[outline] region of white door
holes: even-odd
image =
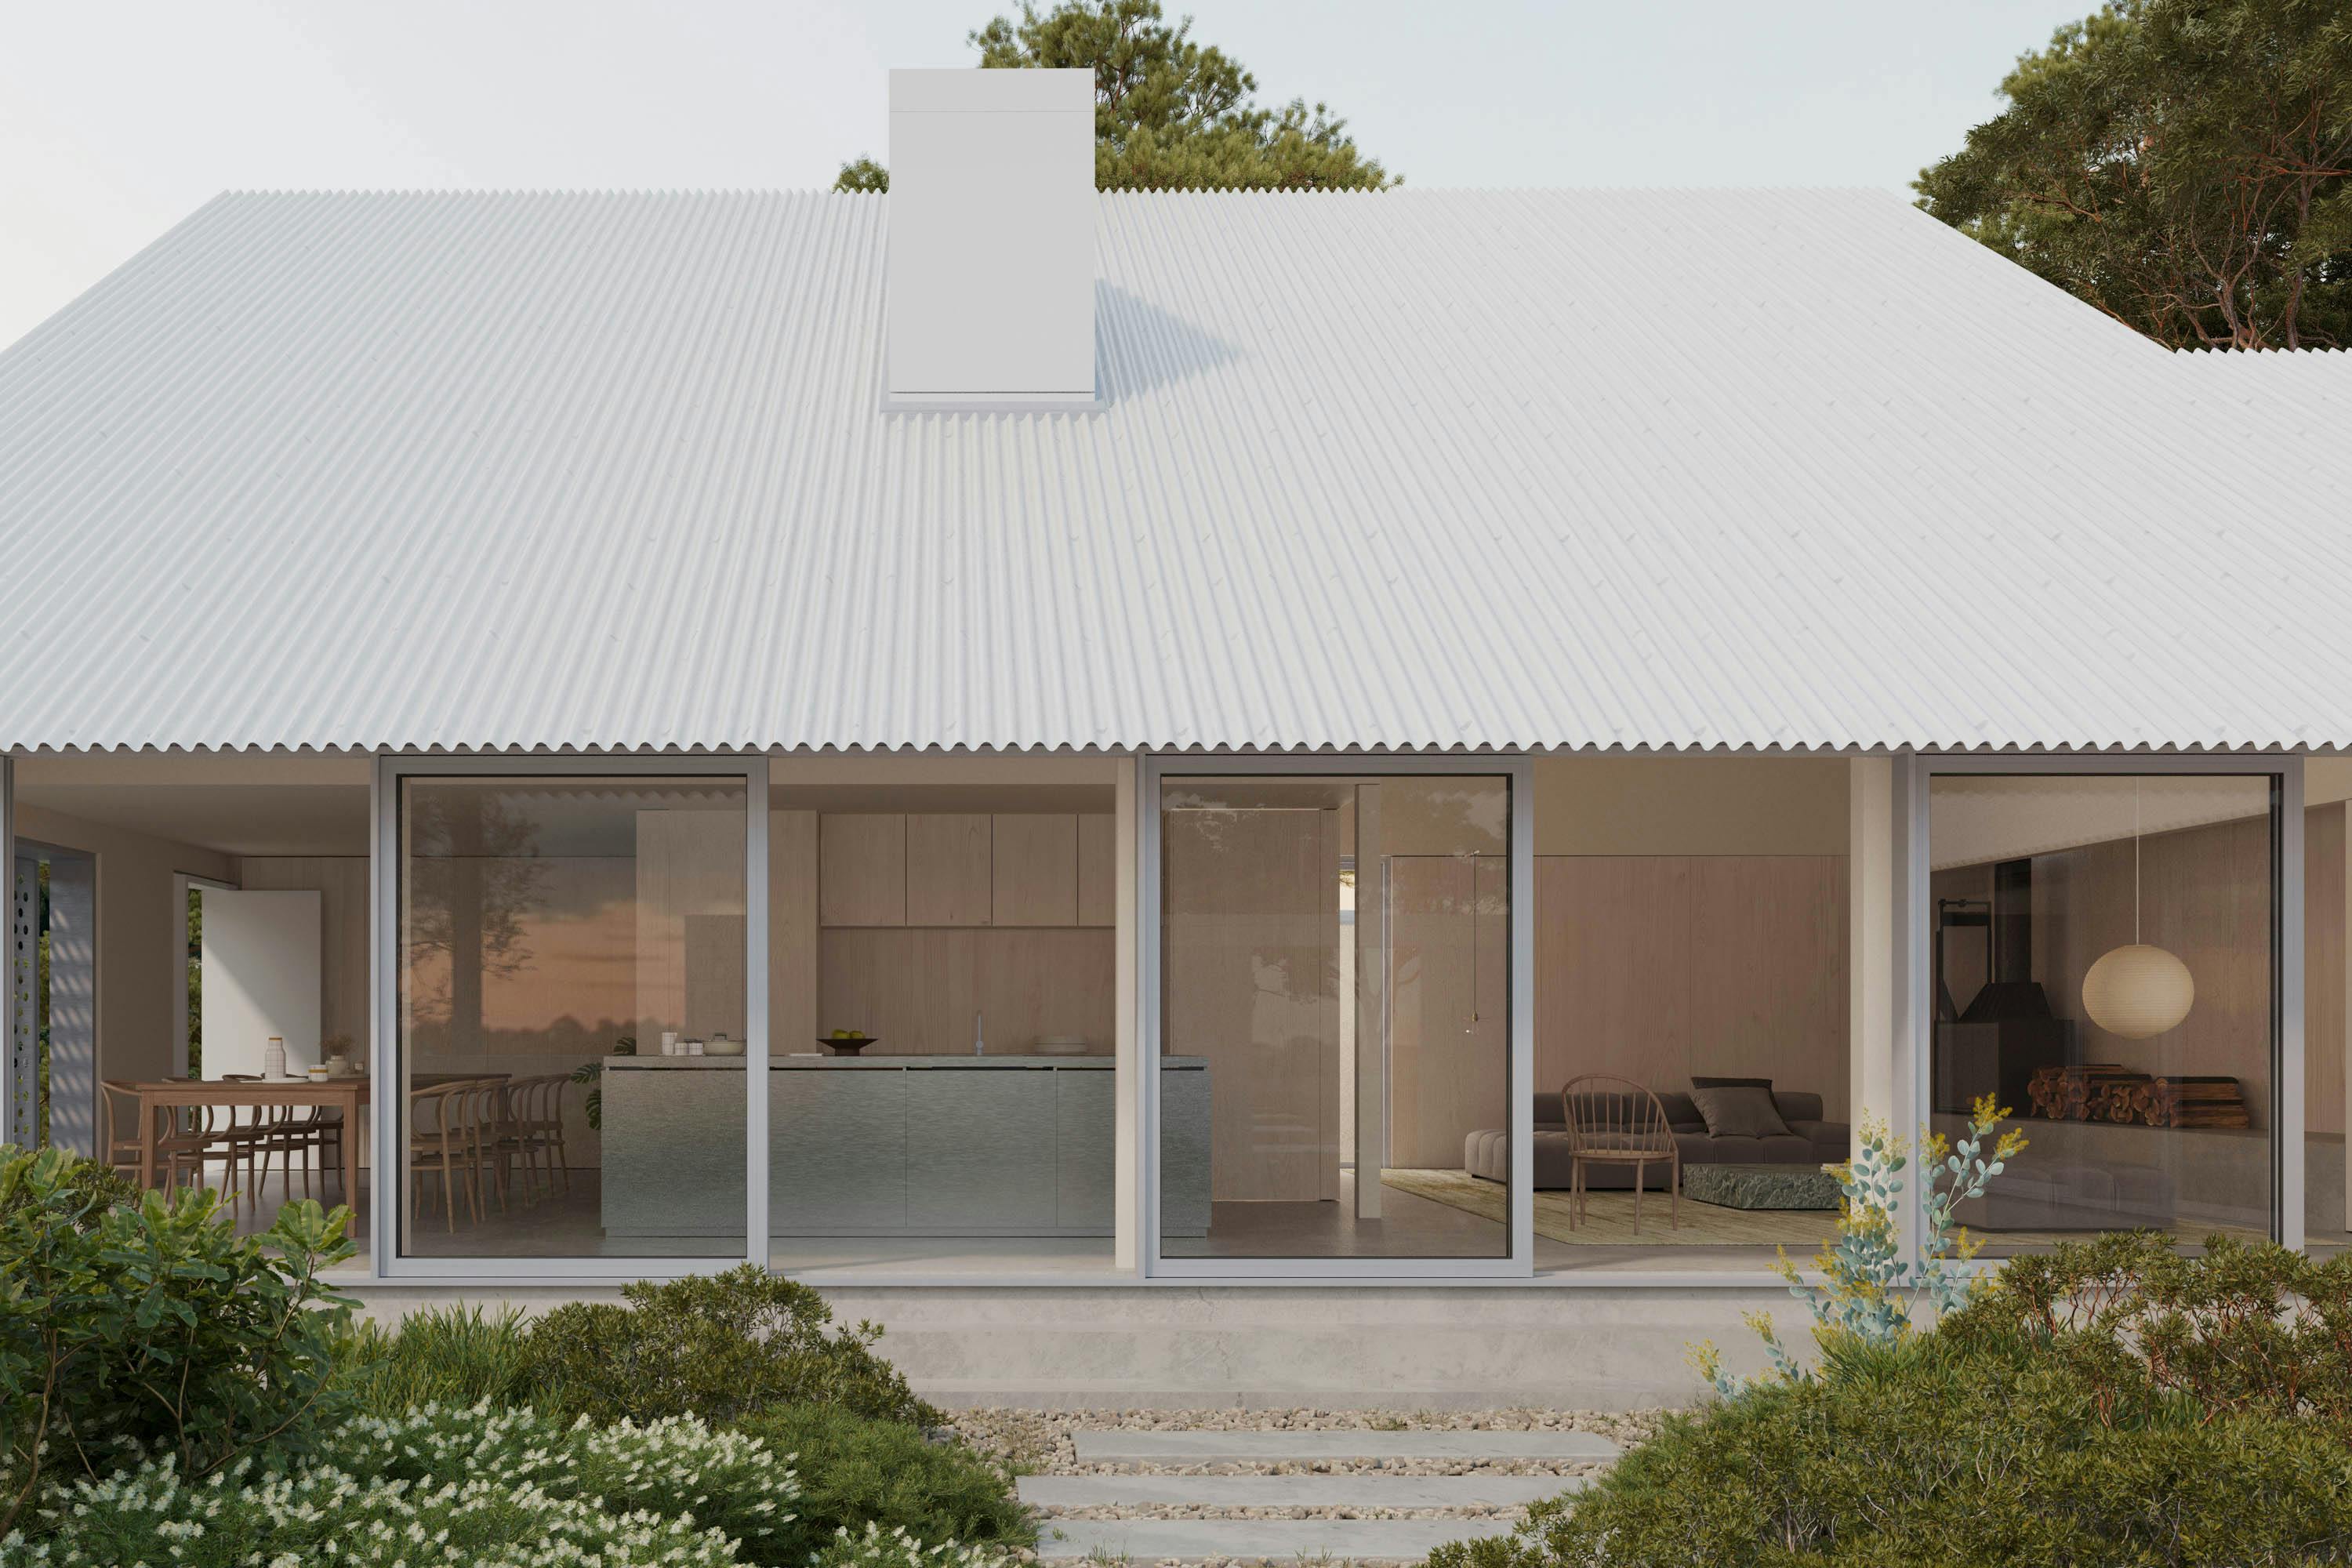
[[[316,890],[252,891],[205,889],[202,899],[202,1060],[205,1078],[262,1073],[265,1045],[273,1035],[285,1040],[288,1073],[299,1075],[319,1061],[321,995],[321,897]]]

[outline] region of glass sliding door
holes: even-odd
[[[1979,1098],[1990,1095],[2021,1120],[2031,1145],[1960,1218],[1999,1256],[2103,1231],[2153,1228],[2191,1246],[2214,1234],[2252,1238],[2272,1234],[2277,1187],[2274,1143],[2279,1052],[2280,789],[2273,776],[2208,773],[2029,774],[1937,773],[1929,780],[1929,882],[1923,914],[1930,948],[1930,1123],[1949,1135]]]
[[[1162,777],[1159,792],[1158,1173],[1160,1257],[1169,1259],[1503,1260],[1512,1257],[1512,787],[1508,775],[1239,773]]]
[[[412,1258],[719,1258],[747,1252],[747,789],[740,776],[599,774],[401,776],[397,789],[396,1084],[405,1174],[402,1256]]]

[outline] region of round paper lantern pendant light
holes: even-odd
[[[2146,1039],[2170,1030],[2185,1018],[2194,1004],[2195,985],[2186,963],[2167,950],[2140,942],[2140,834],[2139,789],[2135,784],[2134,942],[2104,953],[2086,972],[2082,989],[2083,1006],[2092,1022],[2107,1032],[2127,1039]]]
[[[2195,984],[2189,969],[2177,956],[2159,947],[2137,942],[2112,950],[2095,961],[2084,976],[2082,995],[2084,1011],[2101,1029],[2127,1039],[2147,1039],[2177,1026],[2192,1009]]]

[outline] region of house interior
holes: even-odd
[[[2031,1147],[1960,1218],[1985,1237],[1990,1256],[2100,1230],[2154,1227],[2193,1246],[2210,1235],[2267,1237],[2273,1211],[2273,901],[2277,885],[2270,782],[2244,775],[1939,776],[1930,791],[1930,883],[1936,952],[1930,1103],[1937,1131],[1957,1137],[1971,1101],[1989,1093],[2023,1117]],[[2342,1234],[2343,801],[2305,807],[2306,1224],[2316,1241]]]
[[[1842,758],[1573,757],[1532,764],[1533,1191],[1509,1189],[1513,948],[1509,775],[1463,773],[1168,773],[1157,802],[1159,863],[1128,881],[1158,899],[1158,1245],[1169,1259],[1502,1259],[1514,1201],[1529,1204],[1539,1269],[1751,1268],[1782,1247],[1802,1257],[1831,1234],[1857,1078],[1849,1016],[1848,769]],[[1137,936],[1119,878],[1116,762],[1101,758],[776,756],[766,816],[769,1258],[792,1272],[1060,1274],[1112,1267],[1118,962]],[[735,1257],[744,1252],[749,1005],[746,815],[740,779],[682,771],[407,776],[395,808],[394,1046],[409,1173],[400,1244],[414,1258]],[[2271,807],[2266,783],[2238,777],[1937,775],[1931,795],[1929,921],[1939,975],[1929,1075],[1937,1131],[1979,1091],[2014,1105],[2034,1146],[1965,1217],[2000,1253],[2122,1224],[2263,1234],[2271,1200]],[[157,1121],[156,1174],[233,1191],[241,1225],[265,1226],[286,1196],[342,1200],[341,1140],[352,1140],[362,1237],[374,1215],[373,1140],[330,1105],[236,1104],[234,1085],[276,1078],[365,1079],[370,1064],[371,763],[339,757],[64,755],[22,759],[16,773],[17,921],[50,961],[30,1000],[47,1056],[43,1114],[56,1141],[137,1160],[139,1087],[201,1080],[220,1100]],[[2305,827],[2308,1230],[2323,1247],[2344,1237],[2345,801],[2352,770],[2312,762]],[[2084,1009],[2093,967],[2135,936],[2186,967],[2194,1005],[2147,1037],[2118,1036]],[[2080,1096],[2137,1092],[2137,1121],[2085,1112]]]

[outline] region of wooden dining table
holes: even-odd
[[[142,1081],[127,1086],[138,1096],[141,1133],[139,1182],[142,1188],[153,1187],[161,1139],[172,1111],[196,1107],[298,1107],[338,1110],[342,1111],[346,1134],[341,1140],[345,1202],[357,1193],[360,1164],[359,1129],[362,1125],[362,1110],[369,1101],[369,1078],[352,1075],[325,1079],[170,1079]]]
[[[139,1179],[142,1188],[153,1187],[162,1139],[172,1111],[193,1107],[315,1108],[341,1110],[346,1135],[341,1138],[344,1201],[352,1204],[358,1190],[362,1110],[370,1103],[370,1078],[359,1074],[319,1079],[168,1079],[142,1081],[126,1086],[138,1096],[142,1132]],[[411,1074],[412,1087],[422,1088],[452,1081],[507,1078],[505,1073],[471,1074],[441,1072]]]

